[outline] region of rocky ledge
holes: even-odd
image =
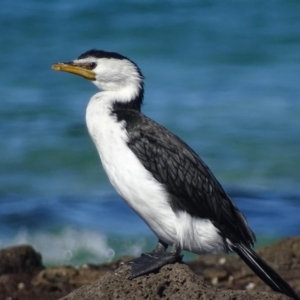
[[[51,300],[57,299],[64,300],[132,299],[208,299],[289,299],[285,296],[271,291],[238,257],[231,255],[212,255],[200,256],[195,261],[185,264],[176,264],[164,266],[159,272],[131,280],[128,279],[130,269],[127,265],[121,264],[122,260],[102,265],[86,265],[79,267],[61,267],[43,268],[41,256],[30,246],[24,245],[0,250],[0,299],[7,300]],[[263,248],[257,252],[300,294],[300,237],[283,240],[269,247]]]

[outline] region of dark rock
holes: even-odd
[[[237,257],[233,255],[212,255],[200,256],[193,262],[185,264],[178,264],[165,266],[159,272],[131,280],[127,279],[130,267],[123,265],[118,269],[122,259],[102,265],[86,265],[79,267],[56,267],[45,269],[41,262],[41,256],[28,245],[4,249],[0,251],[0,300],[56,300],[60,298],[64,300],[128,299],[203,299],[289,299],[283,295],[273,292]],[[283,240],[271,246],[260,250],[259,254],[300,294],[300,237]],[[127,256],[123,261],[129,260]]]
[[[196,260],[187,264],[200,278],[210,283],[219,288],[234,289],[241,289],[267,291],[271,291],[271,289],[251,271],[248,267],[241,259],[234,255],[219,254],[217,255],[212,255],[198,256]],[[258,250],[259,255],[285,279],[294,289],[300,295],[300,237],[295,237],[282,240],[271,246]]]
[[[23,246],[13,247],[0,250],[0,299],[17,299],[15,295],[24,290],[31,285],[30,283],[32,276],[34,276],[40,271],[44,268],[41,261],[41,255],[35,251],[32,247],[25,245]]]
[[[25,245],[20,246],[8,248],[0,250],[0,275],[5,274],[10,274],[27,273],[32,274],[37,272],[43,269],[44,267],[42,264],[41,255],[34,250],[31,246]]]
[[[207,284],[189,269],[187,265],[178,264],[168,265],[164,267],[156,274],[151,274],[147,276],[143,276],[132,280],[128,280],[130,268],[124,264],[114,273],[107,274],[91,285],[81,287],[67,296],[60,299],[61,300],[97,300],[120,299],[146,299],[151,300],[164,298],[174,300],[191,299],[189,300],[198,299],[234,299],[236,300],[241,299],[245,300],[249,299],[290,299],[281,294],[253,291],[244,291],[220,290]]]
[[[44,293],[43,289],[35,288],[32,284],[32,279],[45,268],[42,264],[41,255],[34,250],[31,246],[23,245],[25,246],[18,246],[0,250],[0,300],[33,300],[37,299],[50,300],[58,299],[72,290],[74,288],[66,290],[62,293],[56,293],[52,291],[51,294]]]

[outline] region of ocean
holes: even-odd
[[[146,90],[143,112],[185,140],[206,162],[248,220],[258,239],[258,245],[264,245],[287,236],[300,235],[300,1],[294,1],[150,1],[143,3],[139,1],[103,1],[89,0],[77,3],[69,0],[40,1],[30,0],[21,3],[3,0],[0,13],[0,106],[0,248],[30,242],[42,255],[46,265],[65,264],[102,263],[122,255],[137,255],[154,247],[156,239],[151,231],[125,204],[111,186],[102,167],[96,150],[88,135],[85,123],[85,111],[89,98],[98,91],[91,83],[77,76],[51,71],[51,65],[58,61],[71,61],[87,50],[94,48],[121,53],[137,63],[145,76]],[[186,253],[188,260],[194,257]]]

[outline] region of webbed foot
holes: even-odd
[[[143,253],[141,256],[126,263],[127,264],[131,266],[131,276],[128,278],[132,279],[149,273],[153,271],[155,271],[159,269],[165,265],[172,263],[179,262],[182,260],[183,255],[177,254],[178,253],[158,252],[152,252],[150,253]]]

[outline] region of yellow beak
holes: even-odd
[[[83,77],[89,80],[93,80],[92,81],[96,80],[95,73],[91,70],[85,69],[84,67],[70,63],[56,63],[52,65],[52,69],[58,71],[62,71],[71,73],[82,76]]]

